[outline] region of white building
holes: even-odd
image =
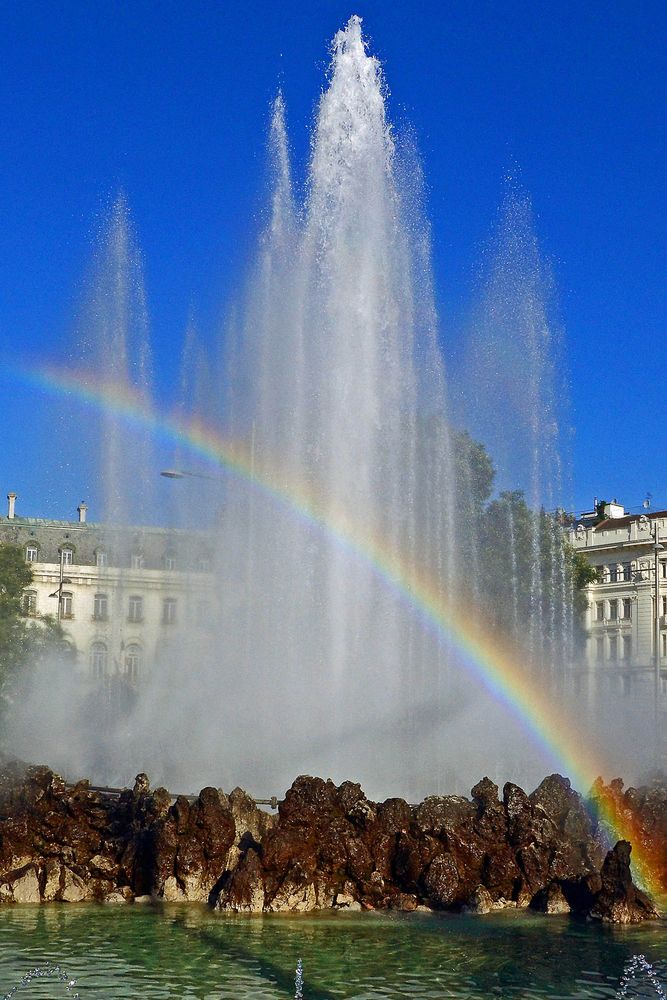
[[[624,507],[615,502],[599,504],[568,530],[568,540],[575,550],[582,553],[598,572],[598,581],[587,585],[584,628],[587,635],[584,666],[578,671],[580,689],[598,690],[605,687],[623,694],[630,694],[643,688],[667,694],[667,511],[626,514]]]
[[[0,542],[20,546],[35,578],[23,598],[24,614],[36,620],[47,614],[59,618],[76,651],[78,669],[96,679],[119,677],[134,685],[142,680],[159,658],[173,644],[180,630],[207,632],[211,625],[215,602],[215,587],[212,573],[213,551],[204,534],[153,527],[112,528],[88,522],[86,503],[79,504],[77,521],[64,521],[19,517],[16,512],[16,494],[9,492],[7,516],[0,519]]]

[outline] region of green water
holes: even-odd
[[[514,911],[480,917],[416,914],[335,914],[247,917],[214,914],[202,907],[54,905],[7,907],[0,909],[0,997],[31,968],[49,961],[59,963],[76,981],[82,1000],[133,998],[193,1000],[256,1000],[294,997],[294,969],[300,956],[304,966],[304,1000],[353,1000],[457,998],[553,998],[613,998],[626,961],[640,951],[656,966],[664,982],[667,972],[667,923],[627,928],[611,928]],[[57,998],[71,996],[56,980],[35,980],[16,996]],[[644,987],[629,994],[655,998],[655,990]]]

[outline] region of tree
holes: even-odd
[[[457,487],[457,506],[462,516],[480,517],[491,497],[496,473],[493,463],[484,445],[472,438],[467,431],[452,431],[452,444],[454,465]]]
[[[33,577],[32,570],[24,560],[22,550],[18,545],[6,544],[0,546],[0,690],[4,688],[7,679],[15,673],[22,659],[24,648],[26,627],[21,616],[21,603],[23,592],[31,584]]]
[[[12,702],[22,677],[29,670],[48,658],[73,659],[73,650],[59,622],[51,616],[42,616],[37,623],[26,620],[22,605],[24,591],[29,588],[33,580],[32,568],[24,560],[23,548],[12,544],[0,544],[0,713],[4,713]]]
[[[564,549],[570,568],[573,590],[574,623],[575,629],[575,639],[581,645],[586,637],[583,623],[587,600],[584,588],[589,584],[600,580],[600,569],[591,565],[583,553],[576,550],[569,543],[565,542]]]

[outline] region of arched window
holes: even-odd
[[[95,553],[96,563],[97,567],[107,567],[108,563],[108,557],[106,551],[102,549],[98,549]]]
[[[39,553],[38,551],[38,547],[36,543],[28,543],[26,547],[25,554],[25,558],[27,562],[37,562]]]
[[[70,547],[63,547],[61,550],[61,561],[62,565],[72,565],[73,561],[73,549]]]
[[[99,678],[106,676],[107,670],[107,646],[102,642],[94,642],[91,647],[90,660],[91,671],[94,677]]]
[[[37,592],[33,590],[27,590],[23,592],[22,599],[22,608],[24,615],[34,617],[37,613]]]
[[[126,647],[125,654],[125,673],[128,680],[137,682],[141,665],[141,647],[135,643],[131,643]]]

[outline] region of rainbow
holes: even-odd
[[[539,682],[539,671],[528,667],[526,653],[515,643],[488,628],[470,601],[444,594],[437,582],[379,538],[362,531],[345,510],[334,510],[307,485],[287,478],[284,469],[255,461],[246,442],[228,440],[199,420],[160,412],[127,384],[109,383],[90,373],[51,368],[21,368],[13,369],[12,375],[50,394],[67,397],[123,420],[127,424],[188,448],[191,453],[216,464],[219,469],[259,490],[282,508],[324,532],[354,558],[367,565],[400,602],[410,608],[435,640],[454,652],[460,665],[518,720],[535,745],[553,759],[555,766],[569,776],[574,786],[585,793],[604,768],[592,748],[582,743],[582,733],[568,714],[549,697],[549,693]],[[658,885],[654,862],[643,846],[642,831],[635,818],[609,797],[600,793],[595,801],[599,817],[615,837],[633,842],[633,868],[638,879],[649,888]]]

